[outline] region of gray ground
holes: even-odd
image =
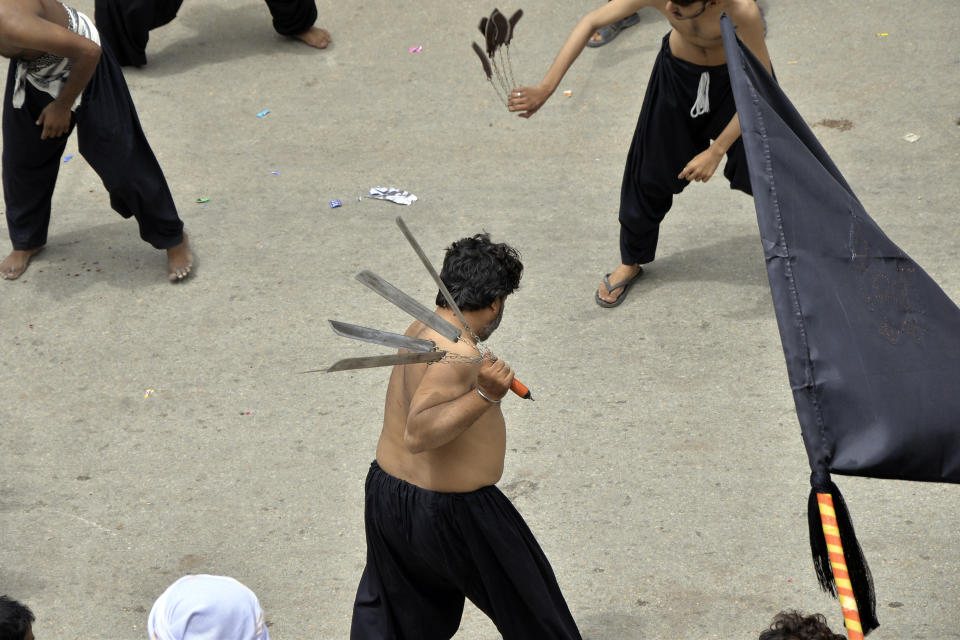
[[[345,638],[364,557],[362,483],[377,440],[387,371],[297,375],[340,358],[383,351],[334,337],[326,318],[403,331],[407,318],[351,278],[361,267],[376,270],[425,302],[434,294],[426,275],[392,222],[401,213],[437,262],[447,242],[484,228],[521,249],[528,269],[492,344],[533,388],[538,402],[505,401],[510,437],[503,489],[515,500],[549,556],[586,638],[752,638],[783,607],[824,612],[835,629],[841,628],[839,605],[818,591],[810,562],[805,519],[808,472],[769,294],[752,202],[719,180],[687,189],[666,221],[658,259],[623,306],[610,312],[593,304],[594,285],[618,261],[616,211],[622,167],[649,71],[667,23],[652,13],[606,48],[586,51],[546,107],[529,122],[505,114],[468,47],[487,3],[321,3],[321,24],[333,33],[333,48],[321,53],[273,34],[265,6],[256,0],[188,1],[176,22],[152,34],[147,68],[126,72],[139,112],[192,236],[198,259],[195,277],[179,287],[166,283],[164,256],[138,240],[135,225],[112,214],[100,182],[79,155],[61,168],[49,245],[19,282],[1,283],[0,590],[27,602],[38,615],[38,637],[143,639],[147,612],[157,594],[184,572],[231,574],[257,591],[277,639]],[[769,48],[781,82],[809,122],[850,121],[814,129],[873,217],[956,300],[960,300],[958,190],[960,22],[954,3],[937,0],[768,2]],[[875,576],[881,624],[875,639],[960,639],[958,607],[960,496],[953,486],[839,478]],[[517,74],[526,84],[538,81],[576,20],[593,5],[529,0],[511,51]],[[411,208],[357,198],[374,185],[402,186],[421,197]],[[459,638],[495,638],[494,626],[468,603]]]

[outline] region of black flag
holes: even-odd
[[[936,482],[960,482],[960,310],[925,272],[885,235],[865,210],[801,116],[763,66],[737,38],[729,17],[721,19],[728,67],[740,121],[771,290],[790,381],[811,469],[814,492],[838,494],[829,473]],[[823,578],[825,549],[816,548],[811,511],[811,538],[823,587],[833,589]],[[863,563],[861,591],[870,590],[869,572]],[[870,610],[863,624],[865,633],[877,625]],[[841,537],[849,534],[850,546],[857,546],[851,527],[846,533],[841,522]],[[855,593],[857,566],[848,558]],[[847,515],[840,498],[836,518]]]

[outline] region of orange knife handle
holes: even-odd
[[[533,400],[532,395],[528,387],[521,382],[516,378],[514,378],[509,389],[521,398]]]

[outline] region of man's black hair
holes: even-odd
[[[441,278],[462,312],[487,308],[497,299],[506,297],[517,289],[522,275],[523,266],[517,251],[505,243],[492,243],[488,233],[482,233],[457,241],[447,248],[440,274]],[[436,300],[437,306],[447,307],[447,303],[439,291]]]
[[[24,640],[35,619],[34,615],[29,608],[3,594],[0,598],[0,640]]]
[[[805,616],[797,611],[784,611],[776,615],[769,629],[762,632],[758,640],[845,640],[844,635],[836,634],[827,626],[826,618],[821,614],[816,614]]]

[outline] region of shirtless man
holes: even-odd
[[[67,138],[75,125],[78,130],[79,151],[101,179],[110,195],[111,206],[124,217],[136,217],[142,239],[167,252],[168,274],[171,281],[181,280],[191,272],[193,256],[162,171],[144,135],[122,74],[108,49],[101,49],[96,28],[87,16],[54,0],[0,0],[0,55],[10,59],[3,106],[3,145],[2,168],[7,227],[14,249],[0,264],[0,278],[14,280],[26,270],[32,256],[42,249],[47,239],[52,195]]]
[[[471,338],[453,343],[416,321],[405,335],[434,341],[439,348],[461,357],[448,362],[394,367],[387,390],[383,428],[366,483],[365,518],[368,560],[355,599],[351,639],[445,640],[457,633],[466,596],[494,621],[503,638],[536,639],[581,638],[549,563],[523,519],[495,485],[503,471],[507,432],[500,404],[515,375],[503,361],[487,353],[480,363]],[[500,323],[506,298],[518,287],[523,267],[515,250],[504,244],[493,244],[485,233],[455,242],[447,251],[440,275],[478,338],[485,341]],[[436,313],[456,326],[462,326],[439,294]]]
[[[772,70],[764,39],[763,19],[755,0],[613,0],[587,15],[577,24],[539,86],[514,88],[509,99],[509,109],[528,119],[546,102],[596,29],[628,17],[644,7],[653,7],[665,16],[673,28],[666,36],[652,72],[624,172],[619,218],[621,264],[603,278],[594,299],[602,307],[613,307],[622,303],[630,286],[642,275],[641,265],[654,259],[660,223],[672,204],[673,196],[680,193],[690,181],[705,182],[711,178],[725,154],[728,158],[724,173],[733,188],[751,194],[738,119],[727,73],[719,18],[725,11],[737,28],[739,37],[768,70]]]

